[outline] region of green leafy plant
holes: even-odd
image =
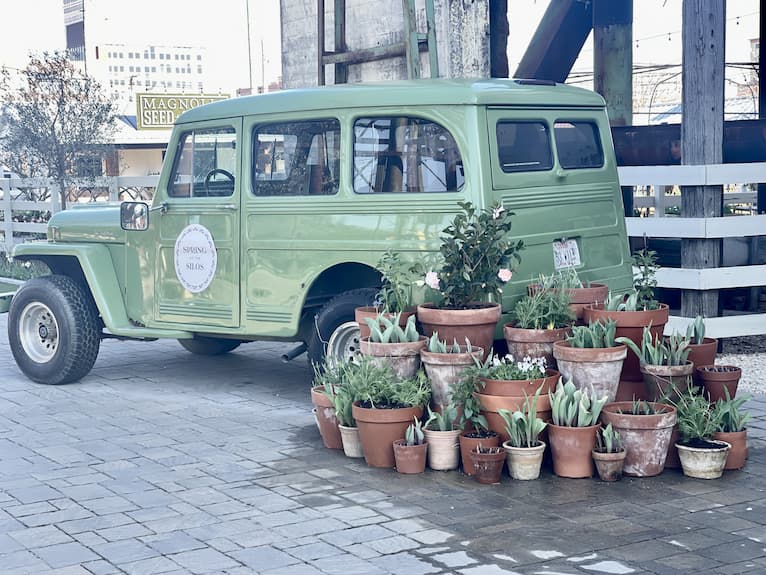
[[[616,321],[610,318],[604,323],[598,321],[592,322],[587,326],[572,326],[571,335],[566,336],[566,341],[574,348],[606,348],[615,347],[616,343],[615,337],[616,333]]]
[[[604,305],[605,310],[610,311],[639,311],[639,295],[638,291],[634,290],[626,294],[619,293],[614,295],[610,292]]]
[[[592,397],[592,394],[577,388],[570,379],[564,384],[561,377],[554,392],[549,393],[552,411],[552,420],[555,425],[570,427],[586,427],[596,424],[602,410],[608,399],[607,394],[600,398]]]
[[[718,401],[713,405],[713,409],[717,418],[718,424],[716,431],[727,432],[739,432],[744,430],[748,422],[752,417],[750,413],[741,411],[742,406],[752,397],[748,395],[731,398],[728,389],[724,387],[725,398]]]
[[[425,437],[421,420],[414,416],[414,422],[408,426],[405,432],[405,444],[408,446],[423,445]]]
[[[545,278],[541,276],[539,289],[535,289],[529,294],[522,297],[516,304],[511,313],[513,319],[514,327],[524,329],[556,329],[570,326],[575,320],[575,314],[569,309],[571,299],[568,290],[553,289],[550,283],[550,278]]]
[[[656,273],[659,268],[657,264],[657,254],[654,250],[649,250],[645,248],[636,252],[633,256],[633,265],[638,268],[638,272],[634,275],[633,286],[638,294],[637,309],[652,310],[658,309],[659,303],[655,298],[654,290],[657,286]]]
[[[603,453],[618,453],[623,451],[624,449],[619,431],[613,429],[612,425],[610,422],[606,427],[602,427],[597,434],[597,443],[596,450]]]
[[[703,316],[697,315],[692,323],[687,326],[686,335],[687,340],[698,345],[703,343],[705,336],[705,325]]]
[[[462,421],[458,421],[458,410],[453,401],[449,405],[443,406],[441,412],[438,411],[434,412],[428,405],[428,417],[424,425],[426,429],[434,431],[453,431],[457,429],[462,429]]]
[[[488,430],[489,426],[486,418],[481,412],[481,404],[475,394],[477,390],[477,379],[470,374],[468,370],[464,370],[461,377],[452,385],[452,393],[451,400],[457,406],[462,406],[462,420],[460,423],[461,428],[465,427],[467,423],[471,423],[476,430]]]
[[[652,365],[677,366],[686,364],[690,352],[689,341],[683,336],[676,333],[664,339],[653,335],[649,326],[643,328],[641,349],[632,340],[626,337],[617,337],[615,341],[627,345],[638,357],[641,363]]]
[[[526,398],[522,410],[518,410],[511,413],[509,410],[501,409],[498,412],[504,421],[506,433],[509,435],[509,442],[514,447],[535,447],[539,442],[539,436],[546,427],[547,423],[537,417],[536,405],[540,394],[539,388],[534,395]]]
[[[389,317],[383,313],[379,314],[376,318],[364,318],[370,330],[370,341],[376,343],[394,343],[415,342],[420,339],[420,335],[417,330],[416,325],[416,315],[408,316],[404,330],[400,325],[401,312],[397,312]]]
[[[339,424],[348,427],[356,427],[356,422],[353,416],[353,412],[352,408],[354,400],[354,393],[347,385],[340,385],[335,391],[331,398],[335,409],[337,419]]]
[[[473,349],[470,342],[466,337],[465,342],[465,346],[461,348],[457,341],[453,339],[453,344],[449,347],[445,341],[439,339],[438,332],[435,330],[429,339],[427,347],[427,351],[434,353],[471,353]]]
[[[403,312],[414,305],[413,296],[415,286],[422,283],[422,279],[425,272],[422,261],[405,261],[400,254],[389,249],[381,255],[376,267],[381,273],[382,283],[378,298],[382,306],[382,311],[389,313]]]
[[[406,379],[399,379],[389,364],[378,364],[374,359],[367,356],[361,356],[353,362],[348,364],[348,371],[346,375],[354,392],[354,399],[366,407],[377,408],[411,407],[427,404],[430,399],[430,383],[422,371],[418,372],[415,377]]]
[[[678,399],[672,403],[677,408],[677,423],[682,443],[687,444],[702,440],[710,439],[720,426],[721,413],[713,409],[708,399],[691,387],[678,395]]]
[[[485,301],[491,296],[501,295],[504,284],[511,279],[514,267],[520,262],[519,252],[525,247],[522,241],[513,242],[510,238],[512,213],[498,203],[487,209],[477,210],[471,202],[457,202],[460,209],[451,222],[442,232],[440,251],[442,264],[440,272],[428,271],[424,283],[441,294],[440,307],[451,309],[468,309],[474,302]]]

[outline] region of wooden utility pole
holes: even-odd
[[[725,24],[725,0],[683,0],[682,104],[683,108],[682,137],[682,165],[694,165],[721,163],[723,155]],[[692,218],[718,217],[722,215],[723,186],[683,186],[681,217]],[[721,259],[721,239],[682,239],[681,267],[696,269],[719,267]],[[708,317],[718,316],[718,290],[697,291],[683,290],[681,316],[694,317],[699,314]]]

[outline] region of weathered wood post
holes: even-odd
[[[682,97],[683,114],[682,129],[682,164],[687,165],[722,163],[724,106],[725,5],[725,0],[684,0],[682,11],[683,16]],[[722,216],[723,187],[715,186],[682,186],[682,217],[717,217]],[[719,267],[721,262],[721,239],[682,239],[681,267],[696,269]],[[718,290],[697,291],[683,290],[681,316],[694,317],[699,314],[708,317],[718,316]]]

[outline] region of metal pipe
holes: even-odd
[[[282,361],[286,363],[302,354],[307,351],[307,346],[305,342],[301,342],[301,343],[291,350],[281,355]]]

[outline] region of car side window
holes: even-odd
[[[518,121],[500,120],[496,126],[496,133],[499,161],[503,172],[508,173],[550,170],[554,166],[548,127],[544,122],[536,121]]]
[[[236,152],[236,132],[231,126],[218,128],[194,130],[182,133],[179,140],[168,192],[170,197],[214,197],[230,196],[234,193],[237,161]]]
[[[457,191],[463,186],[464,177],[462,157],[452,134],[443,126],[428,120],[410,117],[357,118],[354,125],[353,172],[353,189],[358,194],[400,192],[440,192]]]
[[[577,121],[557,121],[554,125],[554,134],[559,162],[562,168],[569,169],[596,168],[603,166],[604,162],[604,156],[597,125],[593,122]]]
[[[332,195],[337,193],[339,188],[340,152],[340,125],[337,119],[318,119],[312,120],[268,124],[257,126],[254,131],[253,170],[253,193],[257,196]]]

